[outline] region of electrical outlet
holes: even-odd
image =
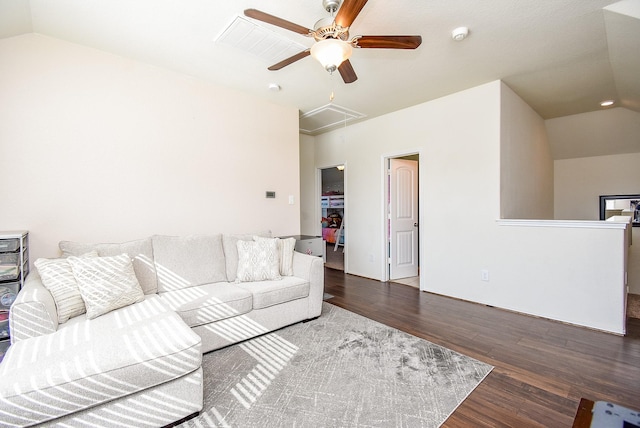
[[[489,280],[489,271],[486,269],[482,269],[481,272],[481,280],[484,281],[488,282]]]

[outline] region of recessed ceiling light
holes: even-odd
[[[451,36],[454,41],[461,41],[465,39],[468,35],[470,30],[466,27],[459,27],[455,29],[452,32]]]
[[[615,100],[605,100],[601,102],[600,103],[601,107],[605,107],[612,106],[614,103],[615,105]]]

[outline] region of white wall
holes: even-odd
[[[551,221],[534,227],[518,225],[506,226],[500,223],[501,161],[512,162],[507,171],[535,196],[522,202],[542,218],[552,214],[552,196],[539,194],[551,185],[553,174],[541,121],[509,88],[497,81],[315,137],[315,167],[346,162],[346,212],[348,216],[347,272],[375,279],[385,279],[384,175],[383,158],[408,153],[420,153],[420,261],[422,290],[526,313],[619,333],[624,330],[623,262],[604,270],[598,269],[621,259],[625,238],[624,229],[616,228],[591,230],[580,225],[559,225]],[[533,152],[537,165],[527,169],[533,178],[515,174],[515,170]],[[509,212],[520,213],[514,205],[521,197],[511,188]],[[511,152],[501,152],[502,136],[509,139]],[[489,282],[480,280],[483,269],[489,270]],[[511,112],[501,115],[502,102]],[[590,311],[605,308],[602,314],[593,315]],[[575,294],[580,294],[579,305],[575,304]],[[533,207],[532,201],[540,203],[542,208]],[[583,296],[585,289],[597,291]]]
[[[86,242],[131,240],[155,234],[173,234],[237,232],[271,229],[274,234],[298,234],[300,221],[299,194],[298,110],[278,106],[189,77],[95,50],[38,35],[32,34],[0,40],[0,183],[0,224],[3,229],[28,229],[31,233],[32,259],[43,256],[57,256],[57,242],[66,239]],[[277,191],[277,199],[265,200],[265,190]],[[296,204],[288,206],[288,195],[295,195]]]
[[[600,156],[572,159],[558,160],[554,161],[555,187],[555,218],[560,219],[572,219],[595,220],[599,219],[599,196],[604,195],[631,194],[640,194],[640,152],[620,155]],[[631,293],[640,294],[640,228],[634,227],[632,231],[632,244],[629,251],[629,289]]]
[[[502,90],[501,113],[501,218],[510,219],[553,219],[554,214],[553,203],[554,182],[553,171],[553,161],[544,121],[540,116],[507,86],[503,84]]]
[[[315,138],[315,163],[317,167],[346,162],[345,176],[349,242],[347,249],[346,272],[381,280],[385,277],[384,228],[384,176],[383,159],[388,156],[411,153],[420,153],[420,201],[421,269],[423,286],[429,289],[443,277],[459,276],[461,282],[476,274],[488,257],[485,246],[489,239],[487,232],[499,216],[499,137],[500,81],[488,84],[321,135]],[[459,269],[459,259],[470,265]]]
[[[619,107],[555,118],[546,120],[545,124],[551,143],[553,157],[555,160],[640,152],[640,113]]]
[[[560,160],[554,161],[555,191],[555,219],[572,219],[599,220],[599,195],[636,194],[640,194],[640,171],[638,167],[640,160],[640,153],[629,153],[631,154],[612,155]]]
[[[311,136],[300,133],[300,206],[301,210],[300,217],[300,233],[306,235],[318,235],[317,225],[320,206],[317,200],[317,186],[314,148],[315,139]]]

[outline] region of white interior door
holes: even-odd
[[[389,247],[390,279],[395,279],[418,276],[418,190],[418,162],[412,160],[390,159],[389,180]]]

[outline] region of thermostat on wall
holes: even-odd
[[[275,198],[276,196],[276,192],[274,191],[266,191],[266,198]]]

